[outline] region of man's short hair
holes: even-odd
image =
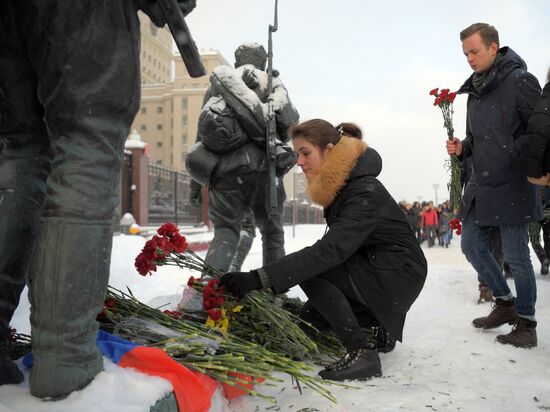
[[[481,38],[486,47],[489,47],[493,42],[496,43],[497,47],[500,47],[499,38],[498,32],[495,27],[486,23],[475,23],[464,29],[460,34],[460,40],[462,41],[467,38],[474,34],[479,32]]]

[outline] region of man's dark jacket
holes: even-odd
[[[548,82],[544,88],[541,96],[537,102],[528,123],[526,133],[520,138],[520,162],[521,168],[526,176],[537,178],[550,173],[550,82]]]
[[[473,86],[473,74],[457,93],[468,93],[466,138],[463,142],[462,158],[473,156],[473,168],[472,175],[466,187],[459,214],[459,218],[465,218],[475,200],[475,218],[479,226],[514,225],[537,221],[542,218],[540,195],[535,186],[529,183],[520,169],[519,162],[518,140],[525,132],[528,121],[541,90],[537,79],[527,71],[526,63],[509,47],[500,48],[494,63],[478,91]]]
[[[263,268],[269,277],[274,291],[280,293],[306,280],[340,265],[344,266],[354,285],[360,300],[367,305],[376,318],[396,339],[401,340],[406,313],[419,294],[424,284],[427,271],[427,264],[422,251],[401,209],[377,178],[383,164],[376,150],[362,147],[355,166],[347,172],[348,177],[343,187],[335,189],[336,195],[330,204],[323,204],[329,231],[312,246],[286,256]],[[350,157],[349,150],[339,150],[347,145],[365,144],[357,139],[342,138],[333,151],[332,160],[336,168],[341,168]],[[331,192],[331,179],[327,179],[328,183],[320,186]],[[311,184],[308,191],[313,194]]]

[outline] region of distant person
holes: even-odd
[[[435,245],[436,231],[438,224],[438,218],[437,213],[433,207],[433,203],[429,202],[424,208],[421,214],[421,226],[428,244],[429,249]]]
[[[308,297],[301,316],[308,320],[317,314],[334,332],[346,349],[346,355],[320,372],[322,378],[331,380],[366,379],[383,375],[376,343],[370,339],[366,329],[362,328],[358,318],[368,312],[394,339],[401,340],[406,313],[423,288],[427,271],[427,264],[422,251],[401,209],[377,178],[382,168],[382,162],[378,153],[363,142],[361,130],[353,123],[343,123],[335,127],[325,120],[313,119],[293,127],[290,131],[294,148],[298,155],[298,164],[306,175],[309,195],[314,202],[323,206],[329,229],[321,239],[311,246],[286,256],[271,264],[250,272],[231,272],[224,275],[220,282],[229,292],[239,297],[252,290],[267,288],[279,294],[298,284]]]
[[[540,198],[536,189],[520,171],[514,142],[524,133],[531,113],[540,93],[540,87],[535,77],[528,72],[524,61],[509,47],[500,48],[498,33],[494,27],[485,23],[475,23],[459,33],[463,51],[473,72],[457,93],[468,94],[466,138],[462,141],[457,138],[447,141],[447,154],[466,158],[471,156],[473,160],[472,175],[465,189],[459,215],[463,222],[461,248],[466,257],[490,288],[496,301],[490,315],[472,320],[475,328],[491,329],[512,322],[514,326],[510,333],[497,336],[497,342],[518,347],[532,347],[537,345],[535,310],[536,294],[536,284],[528,244],[528,224],[542,219]],[[509,264],[513,273],[518,298],[514,297],[497,263],[488,248],[488,234],[492,226],[500,226],[504,258]]]

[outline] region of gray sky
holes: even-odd
[[[434,99],[427,94],[434,87],[457,89],[471,73],[461,49],[458,33],[473,22],[488,22],[499,30],[501,46],[510,46],[526,61],[529,70],[544,84],[550,61],[550,0],[530,0],[396,1],[346,0],[337,2],[325,0],[279,0],[279,29],[274,35],[274,67],[281,72],[281,77],[303,120],[319,117],[336,124],[345,121],[355,122],[363,129],[366,142],[380,153],[385,163],[380,179],[397,200],[435,200],[434,184],[439,184],[438,201],[448,198],[447,173],[444,167],[446,134],[439,109],[432,105]],[[267,48],[268,25],[273,22],[274,0],[198,0],[197,9],[186,19],[199,49],[218,49],[232,64],[234,49],[242,42],[260,42]],[[455,101],[454,123],[457,137],[462,138],[465,130],[465,96],[459,96]]]

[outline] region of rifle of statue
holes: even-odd
[[[276,142],[277,138],[276,125],[276,116],[272,101],[268,99],[267,127],[266,136],[266,149],[268,164],[269,190],[269,207],[268,211],[271,216],[275,218],[279,217],[279,211],[277,199],[277,190],[276,161]],[[272,33],[276,32],[278,27],[277,10],[278,0],[275,0],[275,4],[274,25],[269,25],[268,36],[268,92],[272,93],[273,71],[273,56]]]
[[[189,74],[192,78],[200,77],[206,75],[206,71],[202,62],[197,48],[186,23],[182,12],[178,5],[177,0],[157,0],[160,9],[173,37]]]

